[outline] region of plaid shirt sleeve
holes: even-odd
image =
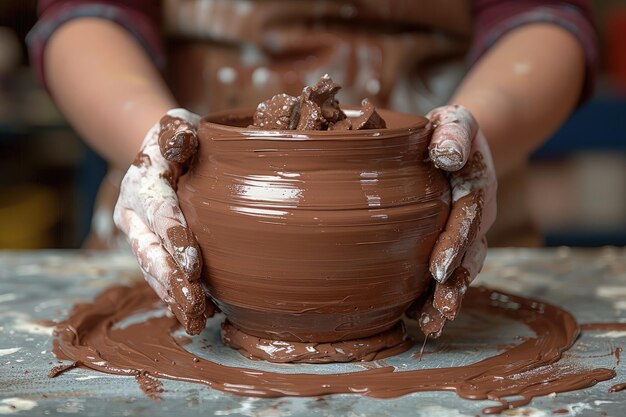
[[[550,23],[560,26],[574,35],[580,43],[584,52],[586,63],[585,79],[579,105],[591,97],[594,89],[598,61],[597,42],[597,37],[591,9],[591,2],[586,0],[558,1],[550,1],[530,0],[526,1],[508,0],[473,0],[474,19],[476,27],[473,45],[470,52],[470,61],[475,62],[506,33],[525,24],[536,23]]]
[[[118,0],[103,0],[99,1],[87,0],[41,0],[38,9],[39,20],[27,35],[27,41],[31,64],[43,86],[46,87],[43,58],[47,42],[58,28],[65,23],[77,18],[88,17],[105,19],[115,23],[128,30],[145,49],[157,66],[162,67],[164,63],[164,51],[161,38],[159,25],[160,19],[160,0],[136,0],[131,2]]]

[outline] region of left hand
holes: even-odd
[[[497,180],[489,147],[485,137],[471,113],[464,107],[457,105],[447,105],[433,110],[426,116],[435,125],[429,147],[430,158],[436,167],[448,172],[452,197],[452,207],[444,230],[437,240],[430,256],[429,270],[436,282],[433,292],[422,306],[420,311],[408,311],[409,315],[418,319],[422,331],[427,335],[435,338],[439,336],[447,320],[454,320],[460,308],[462,299],[469,285],[481,270],[487,251],[487,243],[485,235],[495,220]]]
[[[126,236],[147,282],[167,305],[190,335],[199,334],[205,326],[206,318],[213,314],[214,308],[207,296],[200,279],[202,264],[200,249],[193,233],[189,227],[179,206],[176,190],[178,179],[195,153],[198,145],[196,130],[200,117],[184,109],[172,109],[148,131],[138,154],[122,180],[119,196],[114,212],[115,223]]]

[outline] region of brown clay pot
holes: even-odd
[[[387,330],[399,321],[407,308],[426,288],[430,279],[428,264],[430,252],[448,217],[450,194],[447,178],[427,159],[431,127],[426,118],[381,110],[380,114],[387,122],[388,129],[338,132],[330,131],[264,131],[246,128],[251,122],[252,109],[219,113],[205,117],[199,127],[199,150],[188,173],[181,178],[178,189],[181,208],[201,247],[204,264],[203,275],[215,303],[236,327],[248,334],[264,338],[290,341],[325,342],[362,338]]]

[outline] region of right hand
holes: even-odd
[[[451,187],[452,205],[445,228],[438,238],[432,251],[429,264],[430,271],[436,282],[425,302],[421,299],[412,306],[406,314],[419,320],[420,326],[425,335],[435,338],[439,337],[446,322],[455,319],[461,307],[462,300],[469,285],[478,274],[483,264],[487,251],[487,241],[485,236],[495,219],[497,209],[496,203],[497,180],[488,142],[469,110],[460,105],[447,105],[433,110],[426,116],[433,123],[434,129],[429,148],[431,160],[436,167],[447,172]]]
[[[178,179],[184,171],[186,165],[195,153],[198,145],[196,132],[199,116],[183,109],[172,109],[149,130],[136,158],[122,180],[119,197],[114,210],[114,220],[119,229],[125,234],[146,280],[181,323],[188,334],[198,334],[205,327],[206,319],[214,313],[215,308],[207,296],[200,279],[202,267],[200,248],[181,211],[175,190]]]

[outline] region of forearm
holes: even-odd
[[[504,36],[480,59],[467,76],[450,102],[463,105],[472,112],[486,136],[491,148],[498,176],[505,174],[525,160],[532,151],[552,134],[565,120],[575,107],[580,97],[585,71],[584,57],[582,48],[574,36],[559,26],[541,23],[520,26]]]
[[[176,103],[150,59],[136,40],[124,29],[114,23],[95,18],[80,18],[67,23],[57,30],[47,44],[44,65],[46,82],[57,105],[72,125],[94,149],[112,164],[125,170],[134,158],[148,129],[169,109],[176,107]]]

